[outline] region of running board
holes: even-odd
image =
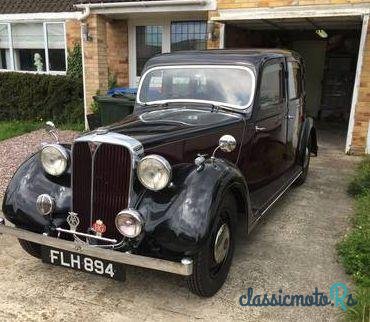
[[[249,233],[258,223],[266,214],[272,207],[289,189],[292,185],[296,182],[303,172],[301,171],[299,171],[299,173],[295,175],[291,181],[277,196],[273,197],[273,198],[269,205],[259,214],[257,218],[252,224],[250,229],[248,229]]]

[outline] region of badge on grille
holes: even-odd
[[[78,214],[77,214],[73,212],[69,212],[69,215],[67,217],[67,222],[69,225],[70,226],[70,230],[75,232],[80,222],[79,217],[78,219]]]
[[[104,224],[102,220],[97,220],[93,225],[92,229],[96,232],[97,236],[101,236],[100,237],[106,232],[106,225]]]

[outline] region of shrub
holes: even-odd
[[[83,122],[84,111],[83,104],[83,89],[82,80],[66,76],[60,76],[7,72],[5,73],[0,73],[0,120],[17,120],[38,121],[50,119],[57,123],[79,123]]]
[[[75,44],[73,50],[69,51],[68,58],[68,67],[67,74],[69,77],[82,80],[83,78],[83,71],[82,56],[82,52],[80,44]]]

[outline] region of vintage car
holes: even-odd
[[[120,122],[82,135],[70,145],[59,142],[56,128],[48,121],[48,130],[55,138],[52,143],[42,144],[41,149],[21,165],[10,182],[5,195],[2,208],[6,218],[13,226],[1,221],[0,233],[16,236],[24,250],[48,263],[94,273],[114,279],[124,279],[126,265],[149,268],[186,276],[190,290],[201,296],[212,296],[221,288],[226,279],[232,262],[237,231],[248,234],[273,205],[294,184],[302,184],[307,176],[311,155],[317,155],[317,136],[313,121],[305,112],[304,69],[301,57],[287,50],[225,50],[181,52],[156,56],[147,62],[140,81],[134,113]]]

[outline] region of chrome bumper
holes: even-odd
[[[5,226],[4,222],[0,219],[0,234],[10,235],[18,238],[39,244],[60,249],[93,257],[115,262],[128,265],[142,267],[187,276],[191,275],[193,271],[193,261],[188,258],[183,258],[180,262],[176,262],[137,255],[110,250],[77,243],[27,231],[22,229]]]

